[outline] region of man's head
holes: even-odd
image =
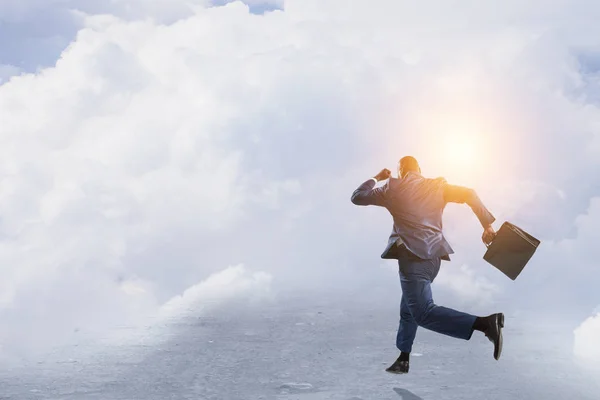
[[[406,156],[401,158],[398,164],[398,176],[402,178],[409,172],[414,172],[421,173],[421,169],[417,161],[414,157],[410,156]]]

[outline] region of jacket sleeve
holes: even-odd
[[[444,188],[444,199],[446,203],[450,202],[457,203],[465,203],[470,207],[477,217],[483,227],[485,228],[492,224],[496,219],[484,205],[474,190],[470,188],[448,184],[444,179],[443,190]]]
[[[384,186],[377,188],[373,188],[377,185],[375,179],[369,179],[360,185],[353,193],[351,197],[351,202],[356,205],[362,206],[373,205],[385,207],[385,193],[387,189],[387,182]]]

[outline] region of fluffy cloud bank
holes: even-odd
[[[440,269],[440,272],[435,282],[451,292],[458,299],[465,304],[472,305],[487,307],[492,301],[494,297],[500,290],[498,286],[494,284],[485,277],[477,275],[474,270],[463,264],[459,269],[447,266]]]
[[[226,266],[243,262],[248,268],[267,272],[285,287],[318,287],[326,290],[365,289],[361,277],[372,272],[390,231],[389,215],[357,208],[348,201],[355,186],[409,152],[419,157],[427,176],[445,175],[453,183],[473,185],[500,220],[511,219],[544,240],[565,241],[571,234],[565,227],[585,210],[600,188],[588,183],[598,177],[598,66],[595,60],[600,32],[589,11],[583,17],[573,4],[554,3],[540,8],[511,1],[490,9],[480,5],[461,9],[438,0],[420,4],[387,0],[349,5],[346,1],[289,0],[283,10],[256,16],[239,1],[223,7],[193,7],[180,14],[181,2],[147,2],[169,21],[118,12],[82,16],[84,25],[53,67],[16,77],[0,86],[0,263],[4,277],[0,282],[0,314],[7,322],[2,341],[34,341],[48,325],[62,329],[132,322],[139,314],[156,309]],[[455,208],[447,210],[450,238],[469,266],[481,261],[480,227]],[[448,281],[449,288],[467,285],[481,299],[496,291],[497,276],[475,267]],[[527,270],[539,293],[547,274],[539,266],[556,260],[555,254],[538,258]],[[477,150],[471,161],[456,158],[446,145],[466,145],[475,139]],[[576,294],[590,299],[597,288],[585,281]],[[579,268],[589,268],[588,255],[577,254]],[[125,9],[138,10],[136,2],[120,3]]]
[[[220,305],[224,301],[241,298],[246,302],[258,299],[259,300],[269,298],[271,294],[270,289],[272,277],[268,274],[260,272],[249,275],[243,265],[238,265],[209,276],[206,280],[187,289],[180,295],[175,296],[159,308],[159,316],[166,319],[183,316],[216,306]]]
[[[600,362],[600,312],[584,321],[574,332],[574,351],[575,355],[584,360]]]
[[[0,5],[0,84],[11,76],[26,72],[36,71],[41,68],[53,66],[60,54],[75,37],[77,31],[85,26],[85,16],[104,14],[113,15],[126,20],[135,20],[150,19],[158,23],[170,24],[193,14],[195,9],[202,7],[224,5],[232,0],[115,0],[111,1],[95,0],[3,0]],[[252,12],[259,13],[282,7],[283,0],[244,0]]]
[[[199,51],[182,51],[175,42],[195,40],[188,34],[195,30],[193,20],[168,30],[151,22],[127,22],[114,17],[90,18],[88,28],[81,31],[77,40],[64,52],[56,67],[16,77],[0,87],[0,154],[0,206],[2,210],[0,255],[3,277],[0,287],[0,313],[6,322],[0,338],[5,346],[16,341],[24,347],[37,343],[41,332],[53,340],[78,328],[99,329],[109,325],[130,323],[218,269],[227,261],[210,256],[206,238],[231,233],[230,228],[266,201],[267,207],[276,207],[279,198],[299,190],[292,180],[268,179],[255,168],[244,168],[242,154],[230,127],[245,106],[243,96],[248,87],[234,83],[227,75],[215,79],[216,65],[204,62]],[[213,47],[207,40],[200,40],[199,47]],[[197,18],[208,20],[203,11]],[[240,238],[231,237],[233,247]]]

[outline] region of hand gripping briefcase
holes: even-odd
[[[518,227],[508,222],[504,222],[498,231],[493,241],[488,247],[486,252],[482,258],[514,281],[522,271],[535,252],[540,242],[540,241]]]

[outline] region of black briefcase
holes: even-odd
[[[496,236],[488,248],[483,258],[511,279],[515,280],[522,271],[533,255],[540,243],[540,241],[515,225],[505,221],[497,232]]]

